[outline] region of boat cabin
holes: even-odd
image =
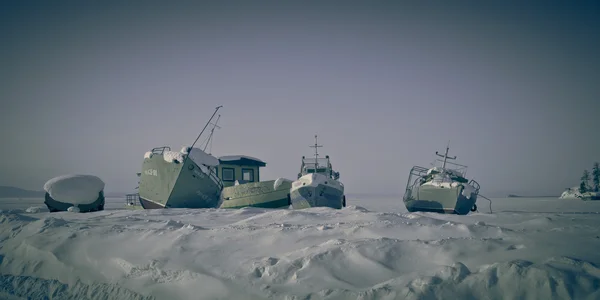
[[[301,170],[297,177],[299,178],[307,174],[316,173],[322,174],[327,176],[328,178],[332,178],[336,180],[339,178],[339,172],[334,172],[331,165],[329,156],[328,155],[324,158],[307,158],[303,155],[302,160]]]
[[[240,184],[260,181],[259,170],[260,167],[265,167],[266,163],[259,159],[253,157],[242,155],[233,155],[231,156],[223,156],[219,157],[219,164],[216,171],[218,176],[222,181],[224,187],[233,186],[237,180]]]

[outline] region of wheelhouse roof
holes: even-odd
[[[253,166],[264,167],[266,166],[266,162],[254,157],[243,155],[230,155],[226,156],[222,156],[217,159],[219,159],[219,163],[223,164],[236,165],[244,165]]]

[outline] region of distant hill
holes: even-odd
[[[558,197],[555,195],[524,195],[526,196],[520,195],[510,194],[506,197],[511,198],[553,198]]]
[[[104,194],[106,198],[125,198],[127,193],[119,192],[105,192]]]
[[[27,190],[19,188],[8,186],[0,186],[0,198],[38,198],[38,197],[42,198],[46,195],[44,191],[37,191]]]

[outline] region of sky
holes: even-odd
[[[0,10],[0,184],[38,190],[52,177],[72,173],[97,175],[106,182],[106,192],[134,192],[145,152],[162,145],[178,150],[192,143],[217,106],[223,105],[211,152],[216,156],[238,154],[254,156],[267,162],[260,179],[296,178],[303,155],[311,156],[315,133],[319,136],[321,154],[330,156],[333,167],[339,171],[347,193],[403,194],[411,166],[428,166],[450,141],[450,155],[457,155],[457,162],[469,166],[467,176],[480,182],[483,195],[523,194],[528,195],[559,195],[565,188],[577,185],[582,172],[600,159],[600,54],[600,2],[541,2],[537,4],[503,1],[486,3],[461,1],[417,3],[394,1],[172,1],[160,3],[152,1],[1,1]]]

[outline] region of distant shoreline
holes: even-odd
[[[527,196],[513,195],[509,195],[505,197],[508,198],[559,198],[560,196],[553,195],[547,196]]]
[[[40,191],[28,190],[15,187],[11,186],[0,186],[0,199],[29,198],[44,198],[46,193],[45,191]],[[108,198],[125,198],[127,193],[117,192],[108,192],[104,191],[104,196]]]

